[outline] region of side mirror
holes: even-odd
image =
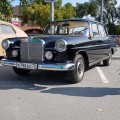
[[[92,37],[94,36],[90,35],[89,34],[88,39],[92,40],[94,38]]]

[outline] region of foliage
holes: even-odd
[[[103,22],[106,24],[110,24],[108,25],[113,24],[115,24],[116,21],[117,23],[120,18],[119,14],[118,13],[118,7],[116,7],[117,3],[117,1],[115,0],[104,0],[103,9]],[[99,8],[97,20],[99,20],[100,22],[101,10],[100,12],[101,7],[100,9],[101,4],[101,0],[96,0],[97,5],[98,3]]]
[[[69,3],[67,3],[61,8],[61,12],[63,15],[63,19],[65,19],[74,18],[76,14],[74,8],[72,4],[68,2]]]
[[[0,3],[0,12],[1,16],[0,19],[2,20],[9,21],[13,14],[12,12],[12,8],[11,4],[12,0],[10,1],[5,0],[1,0]]]
[[[115,0],[102,0],[104,1],[103,10],[103,20],[104,24],[106,24],[108,26],[109,30],[109,34],[118,34],[120,30],[120,29],[117,25],[117,28],[115,25],[116,23],[120,23],[120,6],[118,7],[116,7],[117,3],[117,1]],[[101,11],[101,0],[91,0],[88,2],[86,2],[82,4],[83,3],[77,3],[77,5],[75,9],[76,13],[76,17],[78,17],[82,18],[83,16],[92,15],[90,16],[95,17],[96,20],[100,21]]]
[[[90,1],[92,2],[79,3],[75,4],[77,5],[75,9],[76,13],[76,17],[83,18],[84,16],[91,15],[92,17],[96,17],[97,15],[98,6],[95,1]]]
[[[32,3],[33,0],[20,0],[20,4],[21,6],[24,5],[24,6]]]
[[[120,25],[116,25],[118,26],[115,26],[115,33],[116,35],[120,35]]]
[[[27,0],[25,1],[26,0],[21,0],[20,12],[22,16],[23,20],[24,23],[28,23],[29,22],[33,25],[38,25],[44,28],[49,22],[50,20],[50,4],[45,4],[41,2],[36,2],[36,1],[29,3],[27,3]],[[63,19],[63,18],[65,19],[72,18],[76,15],[75,14],[74,8],[71,3],[68,3],[63,6],[64,7],[60,7],[61,5],[61,0],[59,0],[58,5],[58,7],[57,5],[54,11],[55,13],[55,20]]]
[[[42,3],[43,5],[50,4],[44,1],[46,0],[20,0],[20,5],[26,5],[34,3],[34,2],[38,4]],[[58,9],[62,6],[62,0],[58,0],[58,2],[55,2],[55,8]]]
[[[62,4],[62,0],[57,0],[59,1],[55,3],[55,20],[63,19],[67,19],[77,17],[82,18],[85,16],[90,15],[96,19],[96,20],[100,21],[101,11],[101,0],[90,0],[89,2],[81,3],[77,3],[75,8],[71,3],[66,3],[63,7]],[[49,3],[45,3],[45,0],[20,0],[20,12],[25,23],[29,22],[34,25],[38,25],[42,27],[45,27],[48,23],[50,20],[50,5]],[[118,7],[116,7],[117,1],[115,0],[104,0],[103,15],[103,22],[109,27],[109,31],[112,35],[116,30],[114,30],[119,28],[115,28],[115,23],[120,23],[120,6]]]
[[[108,31],[110,35],[120,35],[120,25],[110,24],[106,25],[108,26]]]
[[[90,2],[86,2],[82,4],[83,3],[77,3],[76,10],[75,8],[76,12],[76,17],[78,17],[82,18],[84,16],[91,15],[91,16],[96,18],[96,20],[100,21],[101,11],[101,0],[91,0]],[[117,20],[117,23],[120,19],[120,7],[117,8],[116,6],[117,2],[116,0],[102,0],[104,1],[103,12],[103,20],[105,24],[114,24]]]
[[[5,16],[0,12],[0,20],[4,20],[3,21],[5,20]]]
[[[22,6],[21,13],[23,20],[24,23],[28,23],[29,22],[33,25],[38,25],[44,28],[49,22],[50,20],[50,5],[48,4],[45,5],[40,2],[38,5],[36,2],[32,2],[34,3],[28,5]],[[63,18],[61,13],[60,15],[59,12],[60,14],[59,10],[55,9],[55,19],[61,19]]]
[[[58,2],[55,2],[55,9],[60,9],[62,5],[62,0],[58,0]]]

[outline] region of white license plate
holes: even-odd
[[[17,68],[28,69],[37,69],[37,64],[27,63],[17,63]]]

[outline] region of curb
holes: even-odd
[[[113,56],[112,59],[115,60],[120,60],[120,56]]]

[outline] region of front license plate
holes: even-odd
[[[27,63],[17,63],[17,68],[28,69],[37,69],[37,64]]]

